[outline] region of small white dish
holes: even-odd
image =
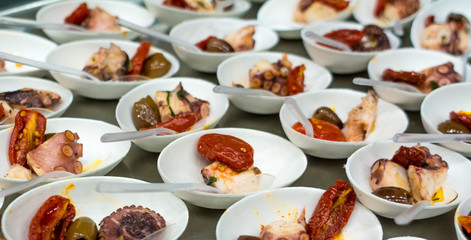
[[[402,237],[398,237],[390,238],[387,240],[425,240],[427,239],[416,237],[409,236],[406,236]]]
[[[281,38],[286,39],[299,39],[302,37],[300,35],[302,28],[306,26],[306,24],[294,21],[293,16],[298,3],[301,0],[270,0],[265,2],[259,10],[257,15],[257,19],[262,25],[265,24],[269,26],[279,34]],[[339,12],[336,16],[323,21],[321,22],[331,21],[338,21],[345,20],[351,16],[353,10],[357,4],[357,0],[350,0],[349,6],[345,9]],[[320,22],[316,22],[315,24],[320,23]]]
[[[61,99],[51,108],[52,112],[44,114],[46,118],[50,118],[59,117],[66,111],[71,104],[73,100],[73,95],[71,91],[52,81],[36,78],[31,77],[11,76],[6,76],[4,77],[0,77],[0,92],[14,91],[19,90],[23,88],[31,88],[41,90],[51,91],[56,93],[61,96]],[[13,122],[12,124],[0,124],[0,130],[14,126]]]
[[[282,57],[284,53],[278,52],[259,52],[237,55],[225,60],[218,66],[217,77],[220,85],[225,86],[233,86],[233,84],[240,84],[245,87],[249,87],[249,70],[257,63],[263,59],[271,63],[277,63]],[[306,58],[291,54],[288,54],[288,60],[293,63],[293,68],[302,64],[306,67],[304,80],[305,84],[304,92],[300,94],[327,88],[332,81],[332,76],[328,70],[318,65]],[[239,108],[250,113],[263,114],[273,114],[278,113],[285,97],[269,96],[251,96],[229,95],[231,102]]]
[[[78,160],[83,164],[84,172],[67,178],[72,178],[86,176],[98,176],[106,174],[119,164],[128,152],[131,146],[131,142],[101,143],[100,138],[104,133],[121,131],[118,127],[101,121],[77,118],[58,118],[47,120],[46,133],[57,133],[69,130],[78,134],[79,138],[78,143],[83,143],[83,156]],[[25,182],[26,180],[7,178],[4,175],[9,171],[11,166],[9,160],[8,153],[10,136],[13,128],[0,131],[0,187],[7,188],[13,185]],[[46,181],[47,182],[58,181],[55,179]],[[57,178],[61,180],[66,178]]]
[[[395,152],[401,146],[406,146],[411,147],[416,145],[416,143],[402,144],[389,141],[385,141],[370,144],[358,150],[349,157],[345,166],[346,174],[360,201],[363,205],[379,215],[388,218],[393,218],[412,207],[412,205],[402,204],[386,200],[377,196],[373,195],[370,185],[370,171],[371,167],[376,160],[383,158],[391,159]],[[449,167],[445,183],[458,193],[457,199],[448,204],[437,206],[427,206],[413,219],[424,219],[440,215],[455,209],[458,204],[464,199],[471,194],[471,189],[468,184],[471,180],[469,173],[471,170],[471,162],[460,154],[439,146],[431,144],[423,143],[420,145],[429,148],[431,154],[437,154],[441,156],[443,160],[447,162]]]
[[[0,51],[19,56],[41,61],[45,61],[48,54],[57,47],[57,44],[44,38],[28,33],[10,30],[2,29],[0,31]],[[0,72],[0,76],[30,76],[39,77],[45,75],[46,71],[28,66],[7,61],[5,63],[6,72]]]
[[[454,84],[434,90],[434,91],[426,96],[421,106],[421,118],[424,128],[427,133],[431,133],[442,134],[437,129],[439,124],[449,119],[449,115],[451,111],[457,112],[462,110],[465,111],[471,111],[471,103],[469,94],[471,90],[471,83],[463,83],[459,84]],[[471,157],[471,144],[463,142],[445,142],[440,144],[444,146],[460,153],[468,157]]]
[[[255,33],[253,37],[255,41],[254,49],[249,51],[230,53],[196,52],[173,44],[173,48],[180,59],[192,68],[198,71],[212,73],[216,72],[219,64],[226,59],[236,55],[251,52],[268,50],[272,48],[278,43],[279,39],[275,32],[263,26],[255,26]],[[175,26],[170,32],[170,36],[184,40],[190,43],[195,44],[211,36],[214,36],[218,38],[223,38],[227,35],[243,27],[250,25],[250,22],[241,19],[225,18],[205,18],[186,21]]]
[[[374,11],[376,4],[377,0],[360,0],[356,8],[354,9],[353,14],[354,18],[360,23],[364,25],[370,24],[374,24],[392,30],[394,26],[394,22],[385,23],[379,20],[378,18],[374,16]],[[400,19],[399,23],[400,22],[403,28],[409,27],[411,23],[421,10],[429,4],[432,0],[419,0],[420,4],[419,10],[406,18]]]
[[[140,43],[123,40],[97,39],[79,41],[63,44],[51,52],[47,58],[48,63],[65,66],[79,70],[82,70],[88,59],[102,47],[109,48],[111,42],[116,45],[126,52],[131,60]],[[155,79],[139,81],[105,81],[97,82],[78,77],[73,75],[57,72],[51,72],[51,75],[63,86],[74,91],[83,96],[95,99],[117,99],[133,88],[137,86]],[[172,76],[178,72],[180,65],[178,60],[172,54],[151,45],[149,55],[159,52],[163,54],[166,59],[170,62],[172,66],[166,74],[158,79]]]
[[[197,144],[200,137],[205,134],[212,133],[231,135],[241,139],[245,141],[253,147],[254,151],[254,166],[260,169],[262,173],[274,175],[275,179],[269,189],[285,187],[291,184],[301,176],[305,170],[307,165],[307,159],[303,152],[288,141],[278,136],[265,132],[249,129],[227,128],[218,128],[204,131],[185,136],[173,142],[166,147],[159,156],[157,164],[159,173],[165,183],[184,183],[188,182],[205,183],[201,174],[201,169],[212,163],[207,160],[197,152]],[[175,192],[176,195],[192,204],[202,207],[214,209],[224,209],[251,193],[239,194],[219,194],[194,191],[192,192]]]
[[[216,229],[216,238],[220,240],[235,240],[241,235],[259,236],[261,229],[261,225],[265,226],[275,221],[279,220],[296,221],[304,207],[307,221],[309,220],[321,196],[326,191],[322,189],[303,187],[288,187],[290,188],[273,189],[257,193],[246,197],[240,201],[228,208],[219,220]],[[356,202],[355,207],[350,217],[348,222],[342,230],[340,239],[365,239],[378,240],[382,239],[383,233],[380,222],[375,215],[358,202]]]
[[[210,101],[210,111],[209,116],[196,123],[189,131],[172,135],[154,136],[133,140],[135,144],[146,151],[155,152],[160,152],[171,142],[192,132],[215,127],[226,112],[229,106],[229,101],[225,95],[213,93],[212,89],[215,85],[207,81],[200,79],[180,77],[168,78],[150,82],[142,85],[130,91],[119,100],[115,113],[117,121],[123,131],[136,131],[132,118],[132,112],[133,104],[148,95],[154,98],[156,91],[172,91],[181,82],[184,89],[193,96],[202,100]]]
[[[407,129],[408,123],[408,118],[404,111],[398,107],[379,98],[377,109],[377,116],[374,129],[364,142],[338,142],[319,139],[309,137],[294,130],[292,127],[297,121],[288,109],[285,104],[281,108],[279,116],[281,124],[285,133],[292,143],[299,147],[307,154],[318,157],[330,159],[335,159],[346,158],[359,148],[373,142],[392,138],[396,133],[403,132]],[[360,104],[361,98],[367,94],[347,89],[326,89],[295,96],[293,97],[297,102],[304,114],[310,118],[317,108],[324,106],[333,108],[340,119],[344,122],[347,120],[350,110]]]
[[[452,56],[448,54],[427,50],[408,48],[402,48],[380,53],[368,62],[368,70],[369,78],[373,80],[382,81],[381,75],[385,69],[389,68],[395,71],[413,71],[418,72],[427,68],[443,64],[449,61],[453,63],[455,71],[462,75],[463,65],[461,59]],[[421,93],[414,93],[386,87],[375,86],[374,89],[382,99],[395,104],[404,109],[410,111],[419,111],[421,104],[426,95]],[[462,79],[463,82],[467,81],[471,81],[471,68],[468,64],[467,69],[467,80]]]
[[[52,183],[33,189],[17,198],[5,209],[5,213],[2,218],[2,232],[7,239],[28,239],[29,226],[32,219],[42,204],[50,197],[54,195],[60,195],[70,199],[76,210],[76,218],[83,216],[89,217],[98,225],[101,221],[104,218],[120,208],[133,205],[146,207],[160,214],[165,220],[167,225],[174,224],[174,227],[164,230],[168,239],[177,239],[184,231],[187,225],[189,216],[188,210],[185,204],[171,193],[165,192],[137,193],[112,193],[108,194],[96,192],[95,188],[98,183],[106,182],[141,183],[145,181],[130,178],[102,176],[104,177],[91,177],[63,180]]]
[[[248,12],[251,7],[251,3],[245,0],[235,0],[234,5],[229,11],[219,12],[201,12],[191,11],[179,8],[168,6],[163,5],[164,0],[144,0],[144,3],[148,10],[157,18],[169,26],[172,27],[182,22],[198,18],[210,18],[233,17],[239,17],[243,15]]]
[[[88,8],[91,9],[98,6],[110,14],[144,27],[150,27],[154,21],[154,17],[144,8],[133,3],[123,1],[101,0],[90,0],[78,1],[71,0],[67,1],[62,1],[51,4],[41,8],[36,15],[36,20],[41,23],[64,23],[65,18],[70,14],[82,3],[87,3]],[[91,39],[109,38],[118,40],[122,39],[130,40],[134,39],[140,35],[136,32],[127,29],[123,29],[119,32],[78,32],[72,31],[50,30],[44,30],[44,31],[48,37],[59,43],[63,43],[80,40]]]
[[[417,16],[413,21],[410,33],[410,39],[412,44],[414,48],[418,48],[423,49],[421,46],[421,41],[425,27],[425,22],[426,18],[433,15],[435,22],[440,23],[444,23],[450,13],[456,13],[464,15],[468,20],[471,20],[471,1],[463,0],[449,0],[445,1],[438,1],[431,4],[424,8]],[[468,48],[470,46],[468,41]]]
[[[470,195],[460,203],[457,208],[455,212],[454,219],[454,225],[457,237],[458,240],[469,240],[464,234],[461,226],[457,218],[460,216],[470,216],[471,210],[471,195]]]
[[[325,22],[307,26],[301,31],[301,35],[304,46],[310,57],[318,64],[325,67],[334,73],[341,74],[347,74],[359,72],[366,69],[369,61],[377,54],[381,52],[378,51],[368,52],[350,52],[342,51],[323,46],[316,41],[306,36],[308,30],[323,36],[325,34],[336,30],[347,29],[361,30],[364,28],[361,24],[349,22]],[[395,36],[389,31],[385,31],[389,41],[390,46],[390,50],[398,48],[400,45],[400,39]]]

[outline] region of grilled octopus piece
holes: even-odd
[[[287,78],[290,72],[292,67],[292,63],[288,60],[286,52],[284,53],[281,60],[273,64],[267,61],[263,60],[254,65],[249,71],[249,88],[261,88],[272,92],[280,96],[288,96]]]
[[[224,40],[228,42],[234,50],[235,52],[248,51],[253,49],[255,45],[255,41],[253,37],[255,33],[255,27],[251,25],[240,29],[227,35]]]
[[[55,104],[61,99],[60,95],[50,91],[40,90],[28,88],[24,88],[16,91],[13,91],[0,93],[0,100],[5,101],[10,105],[16,105],[29,108],[50,108]]]
[[[99,79],[103,81],[114,80],[118,80],[120,76],[123,76],[127,74],[128,70],[129,59],[128,55],[117,46],[111,43],[109,48],[100,48],[98,52],[93,54],[87,61],[83,70],[93,75]]]
[[[117,25],[115,21],[119,18],[117,17],[112,15],[107,12],[101,8],[100,7],[96,7],[96,8],[89,10],[89,13],[87,17],[83,23],[82,23],[85,28],[91,31],[102,32],[119,32],[122,28],[118,25]]]
[[[368,25],[363,28],[363,32],[365,33],[365,38],[360,42],[352,46],[352,50],[355,51],[365,52],[372,51],[382,51],[388,49],[390,49],[390,46],[388,38],[382,29],[377,26],[373,25]]]
[[[369,90],[366,96],[362,98],[362,102],[354,108],[349,112],[347,121],[346,121],[344,129],[347,141],[354,142],[364,141],[373,129],[374,122],[376,121],[378,99],[378,95],[373,91]]]
[[[268,225],[264,226],[260,235],[260,239],[265,240],[309,240],[309,236],[306,231],[305,209],[303,209],[300,216],[296,222],[289,222],[284,220],[280,220],[273,222]]]

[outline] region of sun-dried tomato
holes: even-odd
[[[391,160],[392,161],[402,166],[407,169],[409,165],[413,165],[418,167],[422,167],[422,162],[424,162],[427,156],[427,154],[423,149],[416,147],[411,147],[401,146],[395,153]]]
[[[459,215],[458,220],[460,224],[467,233],[471,233],[471,216],[460,216]]]
[[[387,1],[388,0],[377,0],[375,5],[374,12],[374,16],[376,17],[380,17],[383,13],[384,12]]]
[[[395,71],[391,69],[388,68],[383,71],[382,76],[382,80],[386,81],[401,82],[410,84],[415,86],[419,88],[423,88],[426,80],[426,75],[421,73],[410,71]]]
[[[75,208],[69,199],[63,197],[58,195],[54,195],[47,199],[42,205],[36,213],[31,222],[29,228],[29,240],[62,240],[66,239],[66,232],[68,227],[72,222],[75,216]]]
[[[199,153],[210,161],[218,161],[224,163],[234,171],[238,172],[243,171],[247,169],[253,165],[254,159],[253,161],[254,152],[253,148],[249,144],[243,140],[233,136],[213,133],[209,134],[206,134],[200,137],[197,147],[198,153]]]
[[[4,108],[2,104],[0,102],[0,120],[3,118],[5,114],[4,113]]]
[[[287,83],[288,91],[289,95],[293,95],[304,92],[304,72],[306,68],[303,63],[302,65],[296,67],[292,70],[290,72],[287,78]]]
[[[314,138],[332,141],[338,141],[345,142],[346,140],[345,136],[341,131],[338,126],[326,121],[314,118],[310,119],[309,119],[313,127],[314,133]],[[305,129],[300,122],[296,122],[292,127],[294,130],[302,134],[306,134]]]
[[[342,180],[336,180],[336,183],[328,189],[325,192],[321,197],[314,211],[312,216],[307,225],[307,232],[311,239],[322,240],[331,239],[340,233],[342,229],[347,223],[355,207],[356,195],[351,186],[346,182]]]
[[[348,7],[350,2],[349,1],[341,0],[316,0],[318,1],[333,8],[338,11],[341,11]]]
[[[471,130],[471,112],[469,112],[461,111],[457,113],[453,111],[451,112],[450,113],[450,120],[458,122],[464,125],[469,129]]]
[[[196,10],[196,8],[195,8],[190,5],[184,0],[164,0],[163,3],[163,5],[171,6],[180,8],[192,10]]]
[[[324,37],[340,42],[341,42],[351,47],[359,43],[364,36],[365,36],[365,32],[359,30],[345,29],[339,29],[341,30],[337,30],[324,34]],[[327,47],[337,49],[333,47],[332,46],[319,43],[320,44]]]
[[[209,37],[195,44],[195,46],[201,49],[201,50],[206,51],[207,49],[208,42],[213,39],[218,39],[214,36],[209,36]]]
[[[152,43],[147,41],[142,41],[139,46],[131,60],[131,64],[132,68],[131,69],[128,73],[130,75],[139,75],[143,65],[143,63],[147,56],[151,47]]]
[[[191,113],[184,116],[177,116],[166,122],[154,124],[151,128],[161,127],[173,130],[179,133],[183,132],[191,128],[197,121],[195,114]]]
[[[86,3],[81,3],[78,8],[73,11],[70,15],[65,18],[65,23],[76,25],[81,25],[82,23],[87,17],[89,13],[89,10]]]
[[[24,166],[26,163],[26,155],[29,151],[33,150],[37,147],[44,142],[45,133],[46,127],[46,118],[40,113],[36,111],[32,110],[22,110],[17,113],[15,120],[15,125],[13,129],[10,137],[9,150],[9,156],[10,164],[18,164]]]

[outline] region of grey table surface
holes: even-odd
[[[401,236],[412,236],[430,239],[456,239],[453,223],[454,210],[443,215],[423,220],[415,221],[407,226],[398,226],[390,219],[377,216],[382,226],[384,239]],[[345,173],[344,166],[346,159],[339,159],[335,160],[318,158],[307,155],[308,165],[304,174],[291,186],[303,186],[326,189],[332,185],[336,179],[348,180]],[[147,152],[133,144],[129,152],[119,165],[110,172],[107,176],[118,176],[134,178],[152,182],[163,182],[157,170],[156,163],[159,154]],[[254,129],[269,132],[287,138],[283,131],[277,114],[269,115],[256,115],[245,112],[230,104],[229,109],[218,125],[217,128],[233,127]],[[186,202],[189,212],[189,222],[180,239],[215,239],[216,223],[225,210],[215,210],[198,207]],[[74,100],[70,107],[63,116],[70,117],[97,119],[116,125],[115,110],[118,100],[111,100],[105,101],[86,98],[74,93]],[[271,50],[291,53],[309,58],[301,40],[280,40],[279,44]],[[351,82],[354,76],[367,77],[366,71],[357,74],[343,75],[335,75],[332,83],[328,88],[348,88],[366,92],[367,87],[354,86]],[[181,62],[181,67],[176,76],[186,76],[204,79],[213,83],[217,84],[216,74],[209,74],[198,72],[188,67],[185,63]],[[406,112],[410,121],[407,132],[424,132],[419,112]],[[242,17],[250,19],[256,18],[256,14],[261,4],[253,3],[250,11]],[[154,45],[175,54],[171,45],[153,40]],[[0,212],[3,215],[6,208],[19,194],[7,197]],[[406,29],[402,42],[402,46],[411,46],[408,29]],[[17,15],[21,17],[32,17],[35,13],[28,12]],[[7,7],[6,0],[1,0],[0,5],[0,10]],[[44,36],[40,30],[31,30],[31,32]],[[44,78],[53,79],[49,74]],[[146,38],[140,39],[152,40]]]

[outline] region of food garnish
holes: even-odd
[[[255,33],[255,26],[247,26],[242,28],[227,35],[224,39],[220,39],[214,36],[210,36],[207,38],[195,44],[195,46],[206,52],[224,53],[237,52],[248,51],[253,49],[255,45],[255,40],[252,38]]]
[[[387,36],[382,29],[375,25],[367,25],[362,30],[346,29],[341,29],[330,32],[323,35],[325,37],[345,44],[350,47],[352,51],[361,52],[383,51],[389,49],[390,49],[390,45],[389,40]],[[317,43],[330,48],[338,49],[334,47],[321,43]]]

